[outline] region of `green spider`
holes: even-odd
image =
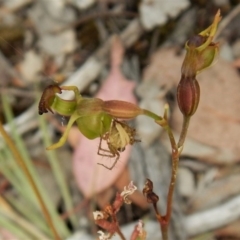
[[[111,167],[107,167],[106,165],[99,163],[97,164],[101,165],[110,170],[114,169],[113,168],[116,164],[119,159],[120,155],[121,154],[119,153],[124,151],[126,146],[130,144],[131,145],[132,145],[136,142],[140,142],[140,140],[136,139],[135,140],[136,131],[135,129],[128,126],[126,122],[121,121],[114,119],[113,119],[111,123],[111,125],[109,131],[104,134],[104,135],[100,137],[100,141],[98,149],[98,155],[104,156],[112,158],[116,157]],[[102,146],[102,140],[106,140],[108,147],[108,149],[104,149]]]

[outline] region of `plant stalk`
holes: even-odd
[[[50,215],[45,204],[41,195],[38,189],[36,184],[33,179],[30,173],[30,172],[25,164],[14,143],[5,130],[0,120],[0,132],[8,146],[11,150],[13,155],[21,168],[26,175],[32,188],[36,195],[43,212],[44,215],[53,233],[54,237],[56,240],[60,240],[61,239],[56,230]]]
[[[170,224],[166,223],[168,224],[164,223],[166,224],[161,223],[161,227],[162,239],[164,240],[168,240],[168,225]]]
[[[184,144],[188,129],[190,122],[190,118],[192,117],[188,116],[185,116],[184,115],[182,128],[180,136],[178,143],[178,147],[180,148],[183,147],[183,143]]]

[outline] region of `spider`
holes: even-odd
[[[100,141],[98,149],[98,155],[112,158],[116,157],[111,167],[107,167],[106,165],[99,163],[97,164],[101,165],[110,170],[114,169],[113,168],[116,164],[120,156],[120,152],[123,152],[128,144],[132,145],[136,142],[140,142],[140,140],[136,139],[135,140],[136,130],[132,128],[125,123],[127,122],[120,121],[113,119],[111,123],[110,130],[100,137]],[[106,140],[108,147],[108,149],[104,149],[102,146],[102,140]]]

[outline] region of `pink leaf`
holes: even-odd
[[[82,134],[80,134],[78,143],[75,150],[73,158],[73,169],[76,180],[79,187],[85,196],[85,197],[89,197],[104,190],[113,184],[122,172],[126,165],[131,151],[131,146],[127,146],[124,152],[121,153],[119,161],[113,169],[109,170],[101,166],[97,165],[97,163],[103,163],[104,165],[111,166],[114,160],[110,158],[104,157],[97,154],[99,142],[100,139],[90,140],[86,139]],[[124,50],[120,40],[118,37],[114,37],[113,40],[111,52],[111,69],[109,75],[98,93],[96,97],[106,100],[123,100],[135,103],[137,102],[133,94],[133,90],[135,86],[135,82],[127,80],[122,74],[120,68],[122,61]],[[107,148],[105,143],[105,148]]]

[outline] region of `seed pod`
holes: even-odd
[[[186,77],[183,75],[178,85],[177,92],[177,99],[179,107],[181,111],[184,116],[191,116],[196,112],[198,105],[200,97],[200,88],[198,83],[195,77]]]

